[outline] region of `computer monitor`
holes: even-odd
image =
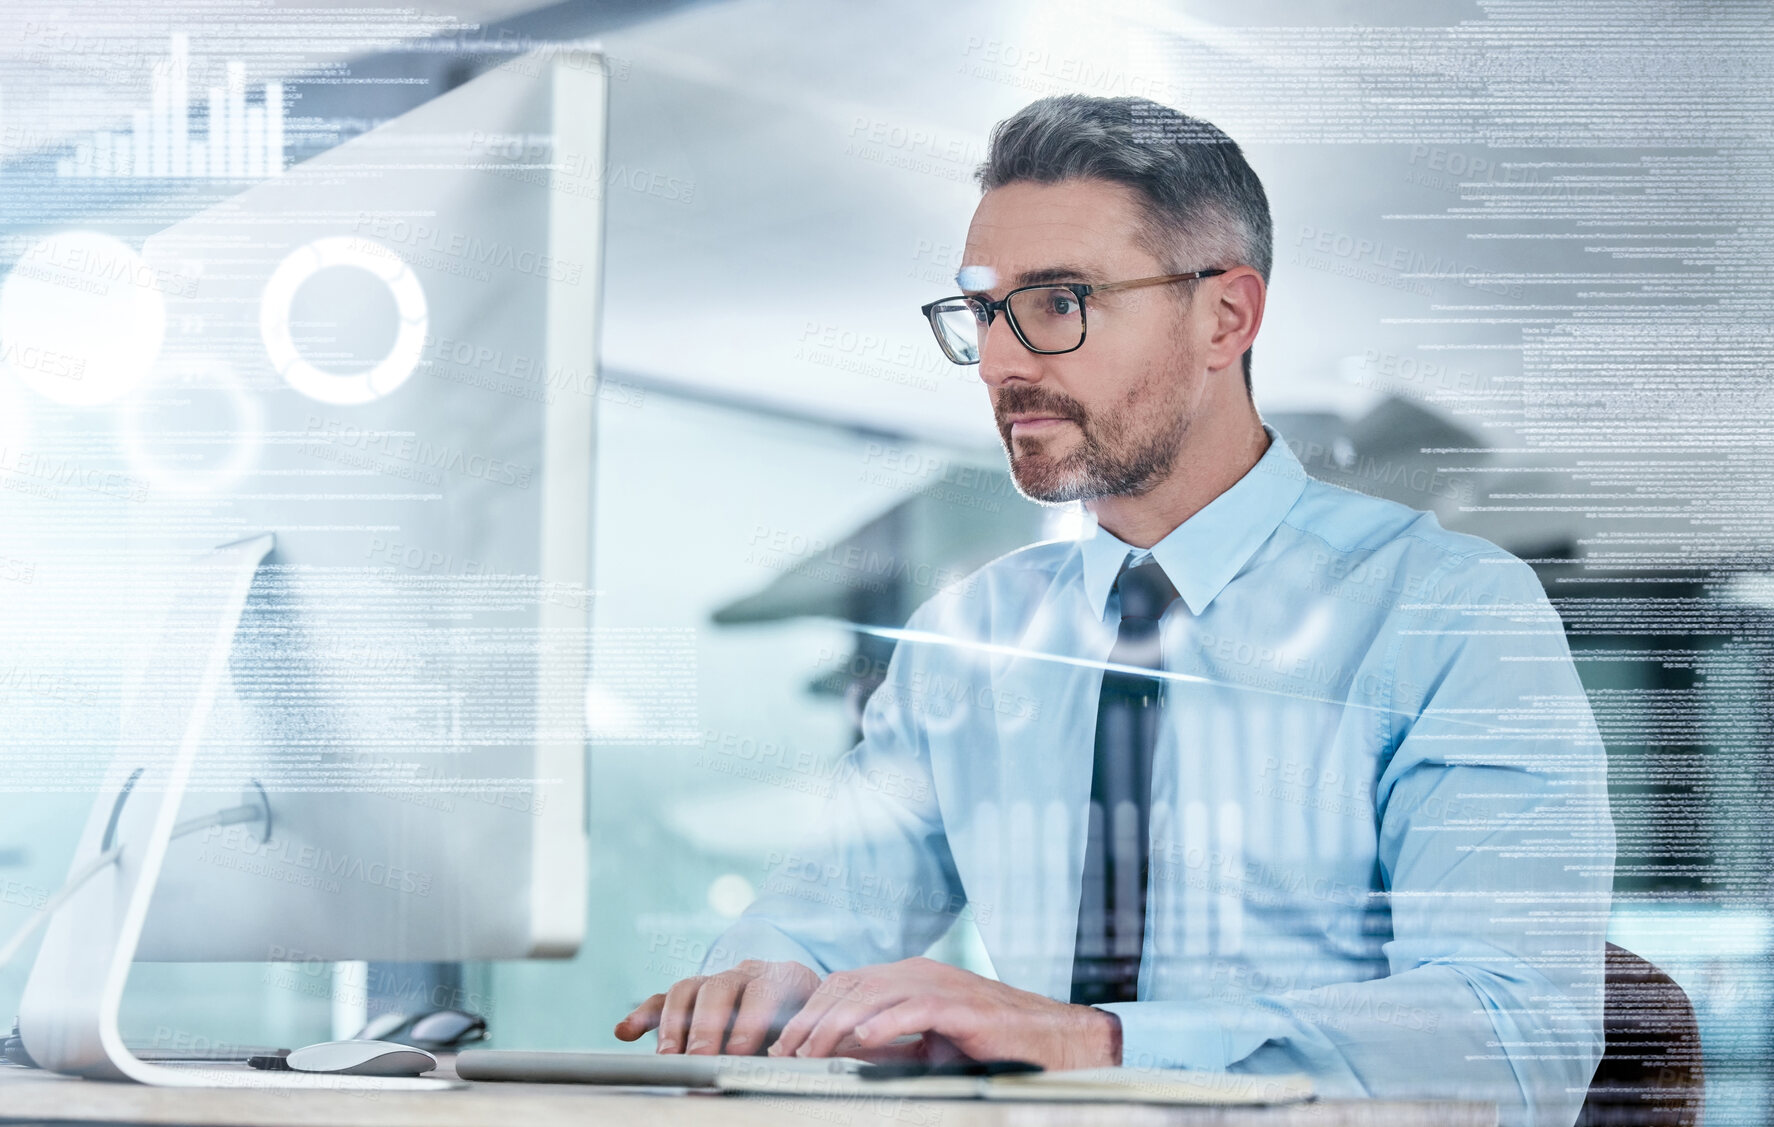
[[[144,274],[165,297],[166,336],[152,380],[116,410],[117,441],[156,503],[136,507],[142,597],[166,604],[164,625],[142,645],[120,740],[72,865],[77,872],[115,844],[124,850],[51,920],[20,1009],[23,1042],[39,1063],[57,1070],[162,1083],[226,1083],[225,1074],[162,1069],[139,1062],[118,1041],[115,1012],[129,961],[452,960],[571,956],[583,937],[587,904],[585,707],[591,601],[591,528],[606,101],[605,65],[595,46],[527,54],[158,234],[143,247]],[[258,797],[266,817],[174,836],[244,793]]]

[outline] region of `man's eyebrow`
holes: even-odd
[[[1018,285],[1029,285],[1050,282],[1080,280],[1093,276],[1095,272],[1087,268],[1073,265],[1058,265],[1036,270],[1026,271],[1018,276]]]
[[[1016,278],[1016,286],[1033,285],[1048,282],[1071,281],[1083,281],[1093,276],[1097,272],[1084,267],[1066,264],[1061,264],[1022,272]],[[964,294],[980,294],[987,291],[981,290],[963,290]]]

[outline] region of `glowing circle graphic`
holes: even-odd
[[[188,358],[181,366],[185,379],[176,384],[168,406],[158,410],[142,394],[126,399],[118,406],[117,433],[132,470],[159,488],[178,495],[212,494],[238,482],[256,465],[264,438],[261,406],[247,391],[228,364],[212,357]],[[220,450],[222,455],[191,465],[168,459],[162,451],[180,452]],[[226,422],[201,415],[204,407],[227,416]],[[164,377],[150,389],[169,381]]]
[[[260,333],[273,366],[290,386],[317,401],[340,405],[364,404],[390,394],[412,375],[421,356],[428,325],[428,306],[421,282],[397,252],[372,240],[345,235],[319,239],[294,250],[280,263],[265,286],[260,305]],[[386,356],[365,372],[349,374],[327,373],[303,358],[294,340],[290,324],[291,307],[300,286],[318,272],[337,265],[364,270],[384,283],[393,299],[400,320],[395,339]]]

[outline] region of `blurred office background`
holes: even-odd
[[[888,649],[850,624],[897,625],[941,584],[1020,544],[1072,533],[1078,514],[1030,505],[1011,489],[978,377],[943,360],[916,310],[953,287],[989,126],[1045,93],[1143,94],[1209,118],[1243,142],[1272,199],[1277,240],[1271,302],[1254,361],[1257,404],[1316,476],[1425,508],[1532,561],[1561,612],[1610,750],[1620,848],[1613,938],[1667,969],[1694,998],[1706,1040],[1715,1122],[1758,1122],[1766,1107],[1773,924],[1765,817],[1771,732],[1766,507],[1767,105],[1719,64],[1693,80],[1693,119],[1670,110],[1676,63],[1702,54],[1752,60],[1774,43],[1765,25],[1708,48],[1722,8],[1665,14],[1693,35],[1674,61],[1628,21],[1611,26],[1547,6],[1478,3],[1030,3],[841,5],[785,0],[530,4],[517,0],[445,0],[408,19],[309,15],[315,36],[254,55],[248,82],[283,82],[289,160],[302,160],[445,92],[532,43],[595,36],[609,59],[610,119],[594,579],[596,624],[693,633],[696,694],[665,738],[628,741],[620,692],[592,693],[592,909],[582,952],[569,962],[366,968],[143,965],[131,982],[126,1033],[147,1042],[169,1027],[219,1041],[302,1043],[332,1034],[334,977],[368,974],[372,1003],[447,1002],[488,1013],[498,1045],[609,1048],[612,1024],[632,1003],[688,973],[811,819]],[[62,226],[171,223],[215,194],[101,175],[94,133],[147,96],[145,71],[102,67],[66,18],[24,8],[0,47],[0,191],[8,241]],[[90,795],[0,793],[0,930],[10,931],[61,878]],[[151,18],[121,1],[87,6],[88,37],[227,52],[240,30],[172,8]],[[28,426],[28,394],[0,391],[0,441]],[[964,925],[937,946],[941,957],[989,970]],[[27,965],[0,969],[0,1005],[17,997]]]

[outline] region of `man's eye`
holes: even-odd
[[[1065,291],[1054,291],[1050,294],[1049,303],[1049,312],[1056,316],[1070,316],[1076,312],[1078,303],[1075,295]]]

